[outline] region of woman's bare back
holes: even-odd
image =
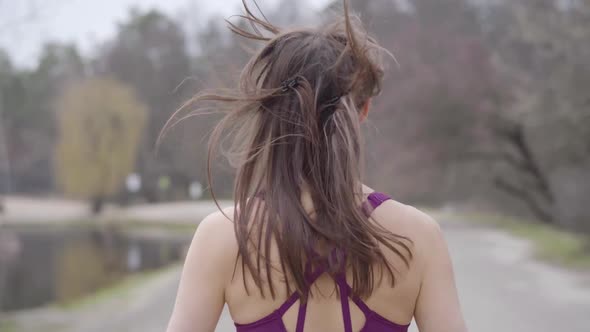
[[[386,278],[377,284],[372,294],[364,301],[371,309],[389,321],[402,325],[408,324],[415,316],[421,331],[465,331],[460,312],[448,253],[438,225],[429,217],[416,209],[389,199],[372,212],[372,218],[390,231],[411,238],[413,242],[413,258],[408,269],[398,256],[383,249],[388,258],[398,270],[396,284],[393,288]],[[210,285],[211,277],[223,288],[223,303],[227,303],[233,320],[240,324],[252,323],[272,313],[284,303],[290,295],[283,286],[285,278],[280,269],[280,260],[276,246],[271,248],[271,257],[272,265],[278,268],[271,270],[271,277],[277,286],[274,300],[266,289],[264,298],[247,271],[245,276],[240,263],[236,264],[236,256],[238,248],[233,223],[220,212],[208,216],[201,227],[208,235],[203,236],[208,244],[198,245],[210,255],[207,260],[215,260],[217,273],[210,276],[206,283]],[[342,310],[339,296],[335,290],[334,280],[325,274],[314,283],[305,321],[305,331],[343,330]],[[353,331],[359,331],[365,323],[364,313],[351,301],[350,308]],[[294,305],[282,317],[288,331],[295,331],[299,305]],[[198,289],[205,289],[208,285],[195,285],[188,281],[186,287],[194,289],[193,294],[199,294]],[[228,216],[233,216],[233,211],[229,209],[223,212]],[[192,255],[190,253],[186,263],[192,265],[190,261]],[[371,192],[371,188],[365,187],[367,194]],[[347,280],[350,285],[352,280],[349,274]],[[244,282],[248,285],[249,295],[246,289]],[[203,257],[202,252],[194,255]],[[306,205],[312,210],[307,201]]]

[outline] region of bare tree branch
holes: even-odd
[[[502,139],[507,144],[515,149],[520,156],[521,162],[511,161],[511,165],[516,166],[516,169],[520,171],[528,174],[537,182],[537,186],[541,195],[550,202],[554,202],[554,198],[546,176],[541,169],[531,150],[524,133],[524,128],[522,123],[513,123],[508,125],[497,127],[494,130],[498,138]],[[508,154],[504,153],[506,158]]]
[[[494,184],[495,184],[497,188],[519,199],[525,203],[530,210],[534,213],[537,218],[546,223],[551,223],[553,219],[550,210],[547,206],[540,203],[534,198],[534,193],[528,190],[519,187],[515,185],[500,177],[496,177],[494,180]]]

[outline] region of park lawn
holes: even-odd
[[[17,327],[15,322],[9,319],[5,319],[0,316],[0,332],[17,332]]]
[[[169,271],[178,267],[179,262],[160,269],[132,274],[128,276],[124,277],[120,280],[108,286],[106,286],[86,296],[74,300],[55,304],[61,308],[67,310],[79,309],[85,307],[91,306],[115,298],[126,298],[131,296],[134,290],[141,288],[141,286],[155,279]]]

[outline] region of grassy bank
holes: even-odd
[[[576,233],[533,221],[508,216],[494,215],[484,215],[472,213],[460,214],[452,215],[443,215],[440,219],[456,218],[462,221],[495,227],[506,231],[514,235],[531,241],[535,249],[535,256],[540,259],[547,262],[575,269],[590,270],[590,234],[584,234]]]
[[[0,332],[17,332],[17,327],[15,322],[9,319],[3,319],[0,314]]]
[[[129,298],[133,296],[133,291],[154,280],[173,269],[177,269],[180,263],[176,263],[169,266],[156,270],[138,273],[127,276],[109,286],[104,287],[91,294],[75,300],[56,304],[59,308],[67,310],[78,309],[95,305],[102,302],[117,298]]]
[[[156,291],[162,287],[162,282],[167,283],[170,276],[175,276],[179,267],[179,262],[160,269],[130,275],[108,286],[103,287],[93,293],[77,299],[65,302],[56,302],[43,308],[0,314],[0,332],[61,332],[75,330],[82,326],[94,326],[99,322],[110,318],[112,314],[121,310],[126,310],[130,307],[146,300],[145,295]],[[125,331],[123,328],[115,331]]]

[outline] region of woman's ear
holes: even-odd
[[[359,122],[363,122],[368,116],[369,110],[370,110],[371,98],[369,98],[366,102],[362,108],[359,119],[361,121]]]

